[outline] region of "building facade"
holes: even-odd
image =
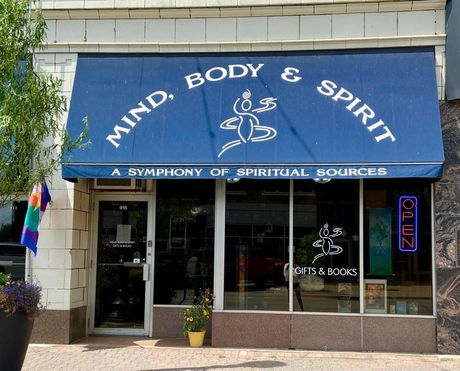
[[[48,26],[48,49],[36,55],[37,70],[53,73],[63,80],[62,90],[69,97],[69,114],[63,121],[72,133],[77,133],[85,116],[90,126],[90,146],[68,157],[49,184],[53,201],[41,225],[38,258],[28,261],[26,272],[43,285],[48,310],[38,319],[32,336],[35,342],[68,343],[88,334],[134,334],[157,337],[181,337],[180,312],[203,287],[211,287],[216,296],[214,314],[208,333],[213,346],[238,346],[316,349],[459,353],[458,313],[459,149],[458,103],[445,101],[445,0],[393,1],[296,1],[220,0],[194,1],[42,0],[42,6]]]

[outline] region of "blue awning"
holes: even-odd
[[[433,49],[393,49],[329,52],[205,54],[105,55],[79,55],[67,127],[71,136],[75,137],[82,130],[84,117],[88,119],[90,144],[65,156],[62,166],[63,178],[341,178],[440,177],[444,161],[438,103]]]

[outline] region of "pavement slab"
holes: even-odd
[[[185,339],[152,339],[128,337],[89,337],[70,345],[48,345],[30,344],[23,367],[23,371],[54,371],[63,370],[67,371],[80,370],[90,371],[109,370],[137,371],[158,370],[203,371],[222,370],[335,370],[396,370],[400,371],[411,370],[423,371],[442,370],[460,370],[460,356],[446,356],[434,354],[414,354],[392,353],[312,351],[279,349],[248,349],[214,348],[208,345],[201,348],[190,348]]]

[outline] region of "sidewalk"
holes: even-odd
[[[237,349],[204,347],[195,349],[189,347],[185,339],[152,339],[128,337],[90,337],[71,345],[30,345],[23,367],[23,371],[89,370],[93,371],[102,370],[190,370],[194,371],[205,370],[332,370],[412,370],[460,370],[460,356],[427,355],[383,353],[335,352],[268,349]]]

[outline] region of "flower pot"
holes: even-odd
[[[21,370],[27,351],[29,341],[33,326],[34,320],[29,318],[27,314],[19,312],[14,313],[12,316],[7,317],[4,312],[0,312],[0,334],[3,334],[0,337],[0,364],[2,369],[14,371]]]
[[[204,346],[203,345],[204,339],[206,332],[207,331],[200,331],[194,332],[190,331],[189,330],[188,335],[190,346],[195,348]]]

